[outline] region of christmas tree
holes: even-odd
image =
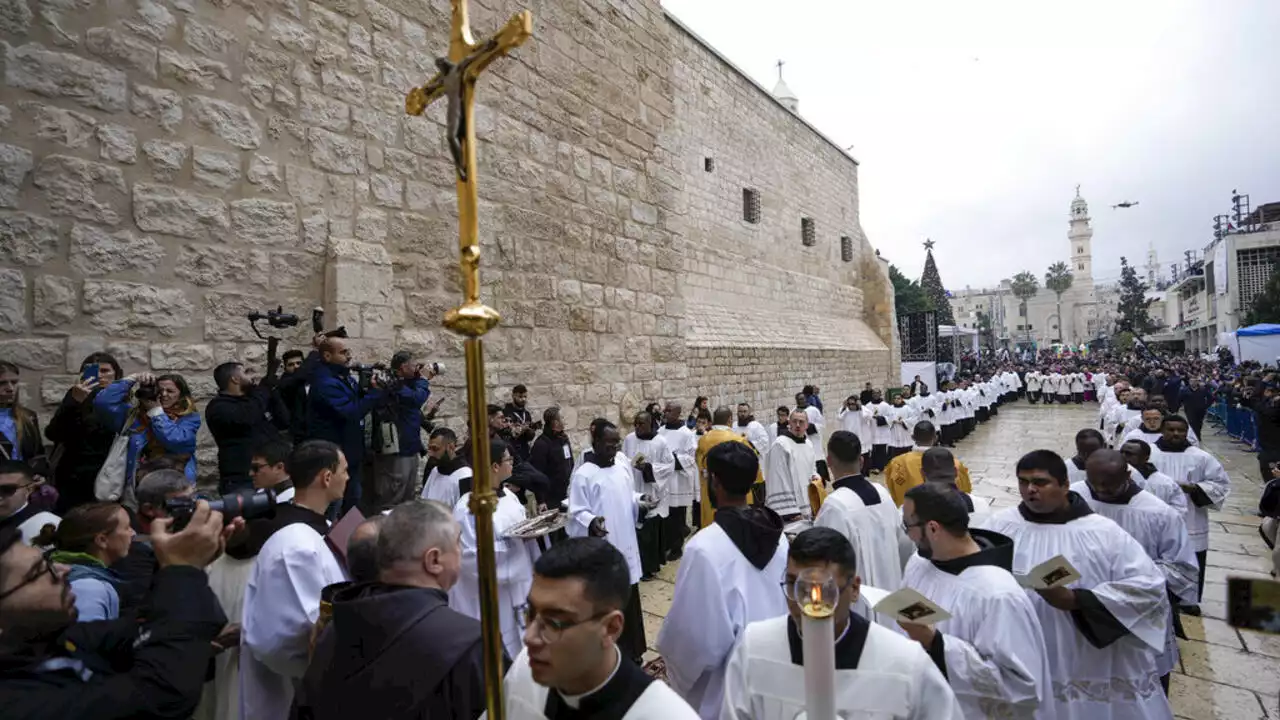
[[[943,285],[932,253],[933,241],[927,240],[924,244],[926,251],[926,259],[923,273],[920,282],[921,287],[928,298],[936,314],[936,320],[939,325],[956,325],[948,294]]]
[[[1129,265],[1126,258],[1121,256],[1121,265],[1120,295],[1117,309],[1119,314],[1118,331],[1126,331],[1140,335],[1150,332],[1155,326],[1149,314],[1149,307],[1154,300],[1145,296],[1148,288],[1138,275],[1134,267]]]

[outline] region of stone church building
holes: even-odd
[[[353,335],[357,362],[385,361],[401,347],[448,366],[438,383],[448,424],[461,430],[464,402],[460,339],[440,328],[442,313],[459,301],[455,192],[440,103],[418,119],[404,114],[404,94],[433,74],[435,54],[446,50],[450,4],[445,0],[3,0],[0,17],[0,357],[21,365],[24,399],[47,419],[89,352],[106,348],[130,371],[182,372],[202,401],[213,395],[212,367],[235,357],[261,369],[266,345],[254,335],[244,315],[278,305],[305,318],[283,347],[304,345],[310,308],[320,305]],[[476,95],[484,297],[504,318],[487,342],[490,398],[503,403],[514,383],[528,384],[534,410],[560,404],[570,427],[581,431],[594,416],[622,418],[646,401],[710,396],[713,404],[750,400],[764,422],[806,382],[822,385],[832,416],[844,396],[869,381],[881,386],[898,375],[892,290],[886,268],[860,229],[857,162],[793,111],[795,97],[777,98],[754,82],[652,0],[472,0],[471,18],[477,37],[495,31],[519,8],[534,12],[534,38],[485,74]],[[211,445],[203,438],[202,470],[212,470]]]

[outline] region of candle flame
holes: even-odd
[[[821,587],[818,585],[813,585],[810,589],[811,603],[815,606],[819,606],[823,605]]]

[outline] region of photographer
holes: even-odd
[[[306,439],[308,373],[304,368],[304,355],[302,351],[294,349],[285,352],[282,357],[283,373],[276,385],[278,396],[288,414],[290,440],[296,444]]]
[[[203,569],[220,553],[224,535],[237,527],[238,522],[224,528],[222,517],[200,502],[190,523],[181,533],[169,534],[167,520],[158,521],[151,537],[159,565],[145,619],[130,617],[113,621],[76,623],[76,611],[67,580],[68,568],[51,563],[38,549],[25,546],[15,530],[0,531],[0,704],[8,718],[189,718],[199,699],[216,638],[227,622],[209,589]]]
[[[128,431],[130,435],[124,481],[127,499],[132,493],[133,480],[139,461],[165,455],[175,455],[183,458],[185,474],[193,483],[196,479],[196,438],[201,422],[185,380],[178,374],[168,374],[157,377],[149,373],[138,373],[115,382],[101,391],[94,400],[94,405],[107,419],[107,424],[116,432]],[[136,401],[136,407],[130,404],[131,394]]]
[[[52,481],[58,491],[57,512],[63,515],[74,506],[95,501],[94,488],[95,479],[107,457],[115,437],[114,431],[95,410],[94,401],[99,392],[124,375],[117,361],[107,353],[95,352],[86,357],[80,365],[80,376],[67,392],[45,430],[45,437],[55,445],[54,454],[60,457],[53,471]]]
[[[534,440],[536,431],[542,427],[542,422],[535,423],[530,411],[526,408],[528,393],[526,386],[521,383],[513,387],[511,394],[511,402],[505,405],[502,411],[510,429],[510,448],[516,461],[529,460],[531,445]]]
[[[140,607],[148,596],[153,578],[159,567],[151,541],[151,535],[156,521],[170,516],[166,506],[167,501],[177,498],[189,498],[195,495],[195,487],[188,481],[180,470],[158,470],[138,479],[136,487],[136,495],[139,505],[134,524],[135,533],[128,553],[110,566],[122,581],[118,589],[122,609]]]
[[[307,362],[314,363],[309,377],[310,385],[307,422],[309,439],[327,440],[338,445],[349,463],[349,478],[341,504],[341,511],[345,512],[359,503],[361,494],[360,471],[365,446],[364,429],[365,416],[385,399],[385,391],[378,387],[375,380],[368,391],[364,393],[350,375],[351,353],[344,338],[319,335],[313,340],[317,350]]]
[[[396,377],[388,390],[388,408],[391,413],[397,439],[393,454],[375,454],[372,459],[373,471],[373,499],[367,505],[376,512],[410,500],[414,493],[423,446],[421,438],[422,408],[431,394],[429,380],[434,377],[434,368],[427,368],[424,376],[424,364],[414,362],[411,352],[399,351],[391,358],[391,368]]]
[[[268,379],[258,384],[250,373],[239,362],[227,362],[216,367],[213,374],[219,393],[206,406],[205,417],[218,448],[219,492],[223,494],[251,489],[253,485],[250,469],[253,448],[279,435],[288,429],[288,414],[280,400],[272,391],[273,368],[268,370]]]

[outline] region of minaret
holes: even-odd
[[[798,99],[794,93],[785,82],[782,77],[782,67],[784,63],[781,59],[777,61],[778,73],[778,80],[772,92],[775,98],[792,112],[798,114]]]
[[[1147,274],[1147,284],[1150,289],[1156,289],[1159,272],[1159,267],[1157,254],[1153,242],[1149,244],[1147,256],[1146,272]]]
[[[1080,186],[1076,185],[1076,195],[1071,204],[1068,237],[1070,245],[1070,269],[1074,276],[1074,285],[1090,292],[1086,297],[1092,294],[1093,286],[1091,248],[1092,230],[1086,201],[1080,196]]]

